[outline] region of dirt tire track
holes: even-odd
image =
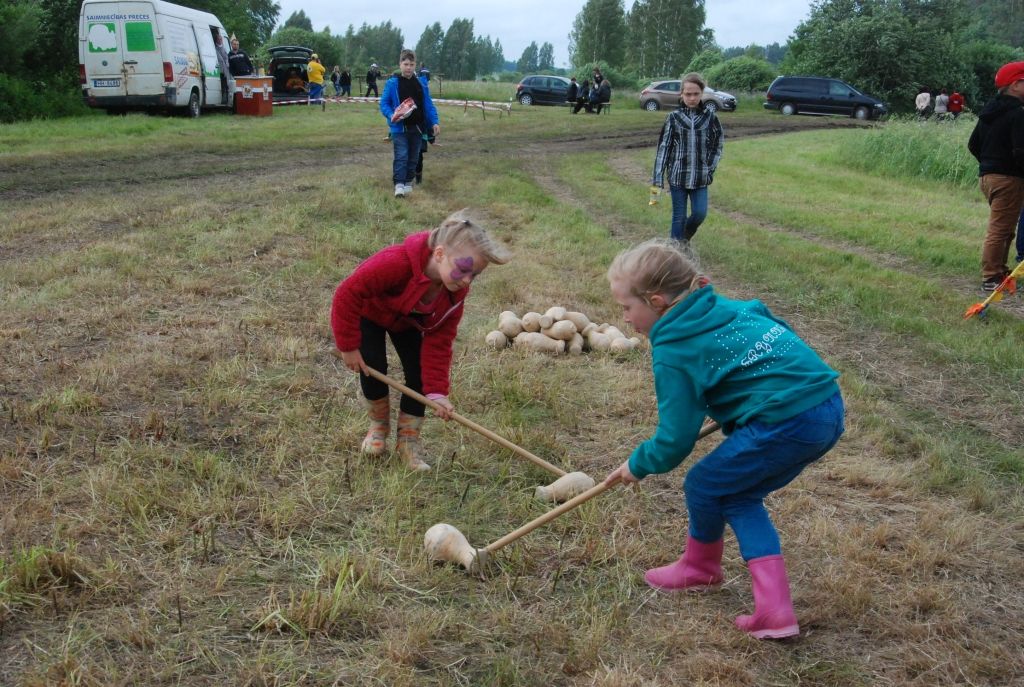
[[[881,333],[859,336],[855,339],[841,336],[830,320],[817,320],[782,303],[753,292],[739,282],[716,274],[715,279],[731,297],[747,299],[760,298],[831,358],[844,361],[862,372],[867,380],[886,390],[887,400],[905,402],[920,412],[934,412],[952,423],[966,426],[985,433],[1009,446],[1024,444],[1024,429],[1006,421],[1005,408],[991,400],[990,389],[1001,380],[980,378],[970,370],[946,369],[941,378],[935,379],[934,370],[922,364],[890,337]],[[740,213],[734,213],[737,218],[777,232],[793,235],[838,250],[853,252],[886,266],[904,268],[900,257],[859,248],[774,225],[768,225]],[[572,191],[571,186],[560,181],[549,168],[545,169],[536,161],[523,165],[543,190],[567,205],[581,207],[586,200]],[[598,221],[614,236],[626,241],[650,238],[650,227],[605,214]],[[635,181],[646,173],[632,160],[619,155],[609,156],[610,164],[628,180]],[[1015,405],[1024,405],[1024,393],[1011,391]],[[973,289],[965,281],[964,291]]]

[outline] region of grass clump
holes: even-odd
[[[897,119],[889,122],[883,127],[876,127],[860,136],[845,137],[839,149],[841,159],[856,169],[897,177],[917,178],[944,182],[960,188],[970,188],[977,184],[977,162],[967,149],[967,142],[976,120],[968,115],[957,120],[937,121],[919,121],[915,119]]]

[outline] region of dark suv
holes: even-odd
[[[515,98],[521,104],[527,106],[537,104],[565,104],[571,80],[565,77],[544,75],[531,75],[525,77],[517,84]]]
[[[832,78],[793,76],[778,76],[768,88],[764,109],[778,109],[783,115],[802,114],[834,114],[850,116],[862,120],[879,118],[887,114],[887,106],[879,99],[863,93],[841,80]]]

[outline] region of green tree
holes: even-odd
[[[477,74],[488,74],[499,71],[503,69],[504,57],[501,52],[500,41],[491,42],[490,36],[477,38]]]
[[[445,34],[442,46],[440,61],[441,72],[451,79],[460,80],[466,80],[475,78],[477,69],[476,58],[476,46],[472,19],[456,18],[452,22]]]
[[[776,70],[765,60],[742,55],[720,63],[708,70],[705,74],[708,83],[716,88],[744,91],[766,90],[776,75]]]
[[[536,42],[532,42],[524,50],[516,66],[518,71],[525,73],[534,72],[539,69],[539,50]]]
[[[34,48],[43,13],[38,3],[27,0],[12,0],[0,6],[0,73],[6,73],[14,76],[23,75],[29,65],[27,58],[34,56]]]
[[[679,74],[697,52],[699,37],[705,22],[704,0],[635,0],[627,20],[626,64],[640,75],[658,75]]]
[[[302,9],[292,13],[285,21],[282,28],[288,28],[290,27],[302,29],[312,32],[314,30],[311,20],[307,16]]]
[[[444,37],[444,31],[439,21],[426,27],[420,37],[416,45],[415,50],[418,60],[423,63],[435,68],[439,68],[439,63]]]
[[[934,89],[950,83],[977,85],[965,57],[964,40],[971,17],[963,0],[820,0],[812,6],[809,17],[797,27],[780,70],[790,74],[812,74],[842,78],[855,86],[889,102],[891,109],[911,110],[915,94],[923,87]]]
[[[588,0],[575,18],[569,37],[569,49],[571,62],[578,69],[583,69],[601,60],[615,67],[622,67],[625,57],[625,40],[626,28],[625,15],[621,0]]]
[[[979,21],[987,36],[991,38],[996,42],[1019,48],[1024,47],[1024,0],[971,0],[971,4]]]
[[[537,69],[550,71],[554,69],[554,53],[553,45],[548,42],[544,42],[540,47],[537,59]]]
[[[782,62],[788,50],[788,45],[781,45],[777,42],[773,42],[766,47],[765,59],[771,64],[778,65]]]
[[[334,64],[344,64],[343,41],[339,38],[330,34],[329,29],[319,32],[311,31],[293,26],[285,26],[274,33],[264,48],[255,53],[256,60],[263,64],[267,64],[270,58],[265,48],[281,45],[292,45],[306,47],[316,52],[329,71]]]

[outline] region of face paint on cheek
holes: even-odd
[[[462,258],[458,258],[454,260],[456,268],[450,272],[450,276],[454,281],[458,281],[474,273],[473,272],[474,261],[472,257],[468,256]]]

